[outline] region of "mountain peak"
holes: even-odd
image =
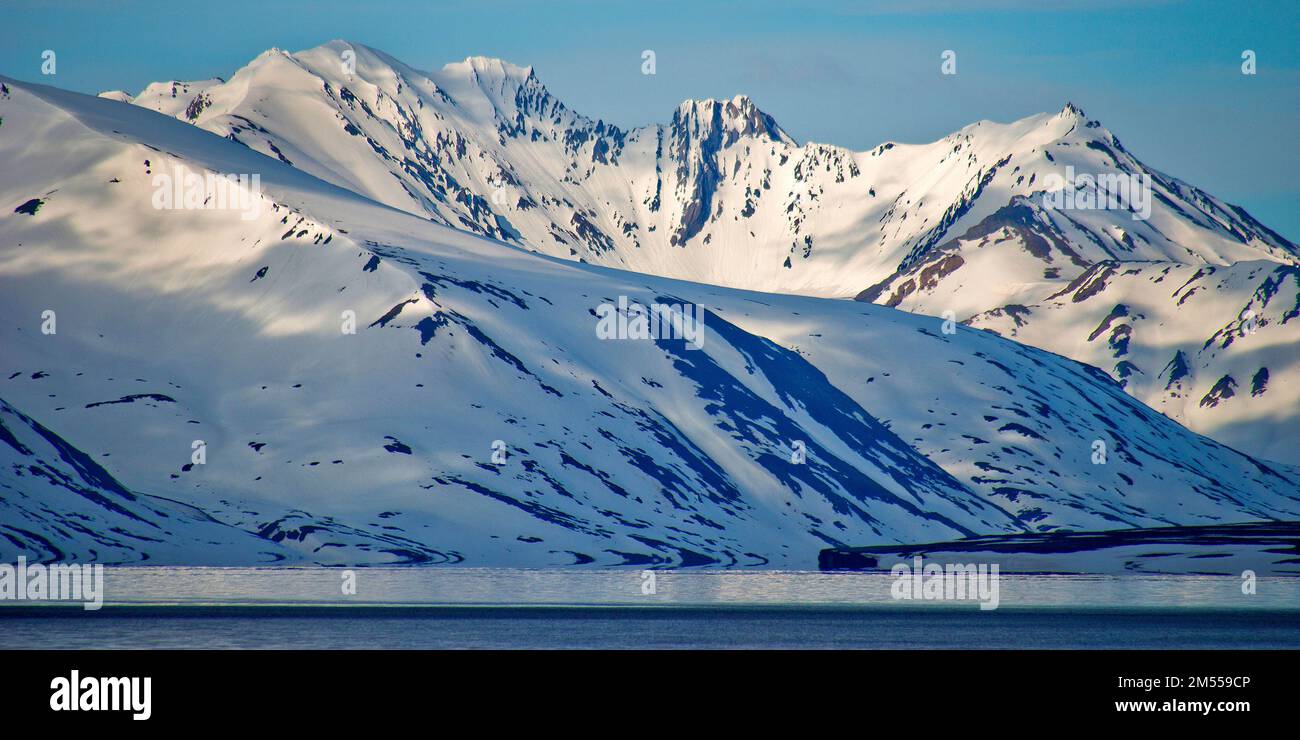
[[[1070,101],[1067,102],[1059,114],[1063,116],[1074,116],[1080,118],[1086,118],[1086,115],[1082,108]]]
[[[728,99],[718,98],[690,98],[685,100],[678,106],[679,110],[684,110],[697,108],[706,110],[710,110],[715,107],[746,113],[759,110],[751,98],[743,94],[738,94]]]
[[[704,138],[716,133],[723,137],[722,145],[726,146],[745,136],[765,138],[795,146],[795,141],[781,129],[774,119],[763,111],[747,95],[736,95],[729,99],[689,99],[682,102],[674,113],[671,125],[674,131]]]
[[[529,80],[537,80],[533,66],[523,67],[499,58],[484,56],[468,56],[463,61],[446,65],[443,70],[447,72],[455,71],[481,78],[486,77],[491,79],[510,80],[521,82]]]

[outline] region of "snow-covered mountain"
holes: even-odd
[[[5,488],[0,559],[27,555],[168,562],[265,561],[459,563],[482,565],[633,564],[813,565],[822,547],[943,540],[979,533],[1294,519],[1300,511],[1300,473],[1246,456],[1189,431],[1131,398],[1103,372],[964,326],[946,334],[935,319],[852,301],[747,292],[561,260],[443,226],[329,183],[296,166],[255,151],[262,124],[247,124],[230,140],[137,106],[4,79],[0,92],[0,204],[0,360]],[[704,312],[701,341],[602,338],[601,319],[623,303],[684,305]],[[260,187],[242,210],[218,207],[215,174],[258,175]],[[160,175],[193,173],[201,192],[160,208]],[[115,516],[144,520],[101,543]],[[284,89],[255,103],[268,109],[295,98]],[[153,525],[157,540],[130,535]]]
[[[871,287],[859,299],[953,319],[1077,359],[1105,370],[1134,396],[1190,428],[1239,449],[1271,459],[1294,462],[1300,454],[1295,443],[1300,434],[1300,265],[1263,259],[1223,264],[1107,258],[1077,259],[1073,240],[1059,226],[1059,215],[1026,198],[1018,198],[961,235],[941,244],[926,260]]]
[[[425,73],[363,45],[337,40],[303,52],[266,51],[228,80],[154,83],[134,97],[118,92],[105,94],[187,121],[366,197],[435,221],[552,255],[653,274],[752,290],[868,300],[1003,331],[994,317],[1051,300],[1077,280],[1115,263],[1200,268],[1267,262],[1284,271],[1300,262],[1300,249],[1238,208],[1140,162],[1111,133],[1076,106],[1006,124],[981,121],[928,145],[885,143],[865,152],[796,141],[749,99],[685,101],[667,123],[626,130],[583,117],[550,94],[532,69],[478,56]],[[1254,454],[1300,464],[1299,352],[1300,329],[1284,317],[1300,292],[1295,281],[1282,279],[1270,329],[1275,350],[1249,373],[1268,367],[1271,398],[1251,404],[1243,398],[1192,409],[1129,377],[1138,370],[1097,354],[1085,339],[1099,323],[1093,306],[1059,301],[1050,326],[1033,314],[1041,330],[1018,332],[1017,339],[1100,366],[1145,401],[1202,433]],[[1247,372],[1243,344],[1205,353],[1202,342],[1253,302],[1270,278],[1260,272],[1255,280],[1214,281],[1219,298],[1176,304],[1149,280],[1141,282],[1146,322],[1162,331],[1137,332],[1129,341],[1164,357],[1135,365],[1150,379],[1173,357],[1198,355],[1180,397],[1201,401],[1223,378]],[[1136,219],[1134,209],[1045,208],[1042,201],[1071,173],[1148,178],[1147,207]]]
[[[533,70],[477,56],[432,73],[415,70],[379,51],[340,40],[297,53],[269,50],[224,81],[153,83],[131,102],[186,120],[380,202],[460,228],[528,246],[544,253],[694,281],[774,292],[849,297],[932,254],[937,246],[1021,196],[1043,191],[1048,177],[1072,166],[1081,173],[1139,172],[1157,179],[1151,216],[1118,234],[1115,214],[1099,211],[1062,214],[1066,238],[1082,262],[1115,259],[1190,261],[1220,264],[1249,259],[1294,259],[1300,249],[1239,210],[1133,159],[1114,136],[1074,106],[1008,124],[979,122],[926,146],[885,143],[865,153],[815,143],[798,144],[748,98],[685,101],[669,122],[625,131],[574,112],[548,92]]]
[[[1009,305],[970,317],[966,323],[1070,356],[1106,370],[1140,400],[1190,428],[1269,459],[1291,461],[1300,453],[1296,443],[1300,436],[1300,314],[1300,267],[1266,261],[1242,262],[1227,266],[1107,261],[1097,263],[1064,288],[1024,305]]]

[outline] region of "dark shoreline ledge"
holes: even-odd
[[[955,562],[960,559],[997,563],[1003,573],[1050,573],[1067,574],[1100,573],[1239,575],[1246,569],[1257,571],[1259,575],[1300,575],[1300,522],[1265,522],[1089,531],[1062,531],[980,536],[936,543],[829,548],[819,552],[819,570],[889,570],[893,564],[920,557],[941,562]]]

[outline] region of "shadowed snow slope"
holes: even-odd
[[[560,260],[449,228],[369,200],[239,144],[140,107],[5,79],[0,94],[0,363],[6,429],[43,429],[104,472],[72,484],[152,501],[160,496],[236,541],[245,534],[266,545],[232,547],[159,524],[163,505],[130,509],[173,535],[129,549],[94,546],[94,532],[68,526],[59,502],[68,489],[18,469],[53,452],[5,437],[5,533],[0,559],[68,553],[114,561],[204,562],[292,557],[321,563],[390,562],[492,565],[643,564],[812,566],[823,546],[944,540],[975,533],[1209,523],[1296,517],[1300,494],[1294,470],[1260,462],[1191,432],[1133,400],[1103,372],[964,326],[948,336],[931,319],[858,302],[750,293]],[[597,317],[620,300],[698,305],[705,314],[701,349],[679,339],[601,340]],[[185,208],[158,209],[156,177],[180,172],[259,175],[261,188],[247,210],[219,209],[208,191]],[[781,136],[760,117],[734,124]],[[1104,466],[1092,463],[1096,439],[1109,451]],[[95,511],[89,529],[123,513]]]

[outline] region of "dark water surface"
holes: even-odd
[[[174,648],[391,649],[490,648],[509,649],[560,648],[632,649],[685,648],[919,648],[1300,648],[1300,612],[1263,610],[1003,608],[993,611],[952,608],[904,608],[861,606],[542,606],[516,607],[450,606],[355,607],[337,606],[116,606],[93,612],[62,606],[0,608],[0,648]]]

